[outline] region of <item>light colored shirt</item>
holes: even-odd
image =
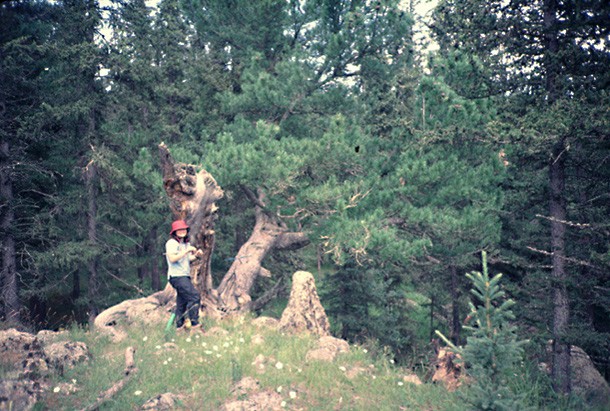
[[[166,259],[168,267],[168,279],[172,277],[189,276],[190,274],[190,267],[189,254],[186,254],[183,258],[173,263],[169,261],[169,256],[186,250],[189,245],[188,243],[183,243],[179,242],[172,238],[166,242],[165,249]]]

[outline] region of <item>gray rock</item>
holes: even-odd
[[[296,271],[293,276],[293,282],[288,304],[280,319],[279,328],[283,331],[298,333],[303,332],[309,332],[315,335],[322,336],[326,336],[330,335],[330,325],[324,309],[320,302],[317,292],[314,279],[311,273],[303,271]]]

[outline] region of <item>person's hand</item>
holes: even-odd
[[[196,247],[192,246],[189,245],[187,249],[188,252],[190,253],[194,253],[198,251]]]
[[[203,255],[203,251],[200,249],[199,249],[195,252],[195,256],[197,257],[201,257]]]

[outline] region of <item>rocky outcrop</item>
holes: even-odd
[[[323,336],[318,341],[317,347],[309,351],[306,355],[306,361],[321,361],[332,362],[336,358],[338,354],[350,352],[349,344],[344,340],[329,336]]]
[[[310,272],[298,271],[293,274],[293,282],[288,304],[282,315],[279,325],[280,330],[295,333],[308,332],[320,336],[326,336],[330,335],[330,330],[329,322],[324,309],[321,304],[318,296],[313,276]]]
[[[170,393],[165,393],[157,396],[147,401],[139,410],[146,411],[169,411],[177,409],[180,403],[184,401],[184,397]]]
[[[277,329],[279,325],[279,321],[277,319],[266,316],[262,316],[257,318],[252,321],[252,324],[258,328]]]
[[[260,391],[260,383],[256,380],[250,377],[246,377],[237,383],[232,392],[234,399],[225,403],[222,409],[225,411],[247,411],[270,410],[279,410],[283,409],[282,402],[282,398],[278,392],[268,390]]]
[[[97,330],[109,336],[113,342],[120,342],[126,339],[127,335],[122,327],[137,322],[152,325],[165,323],[169,319],[174,306],[175,290],[168,284],[164,290],[155,293],[148,297],[124,301],[103,311],[95,318],[94,325]]]
[[[459,355],[453,352],[443,348],[439,349],[437,357],[434,363],[435,370],[432,379],[432,383],[441,384],[449,391],[455,391],[463,382],[465,378],[465,374],[463,371],[462,363]]]
[[[72,367],[79,363],[89,361],[91,357],[87,346],[82,342],[66,341],[64,342],[56,342],[44,347],[44,351],[48,359],[50,365],[61,374],[63,374],[64,370]]]
[[[610,387],[608,383],[596,368],[587,353],[578,346],[571,346],[571,366],[572,370],[571,377],[571,381],[573,392],[583,398],[588,402],[592,404],[610,406]]]
[[[3,369],[7,371],[4,378],[0,383],[0,409],[10,409],[29,410],[33,408],[39,398],[48,388],[47,378],[52,373],[61,373],[79,363],[88,361],[91,357],[85,344],[78,342],[52,342],[55,338],[48,332],[44,334],[45,339],[40,339],[34,335],[14,329],[0,331],[0,363]],[[48,345],[43,341],[49,341]]]
[[[0,410],[32,410],[37,402],[39,397],[49,388],[49,384],[44,381],[4,379],[0,381]]]

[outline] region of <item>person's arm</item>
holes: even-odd
[[[168,260],[172,263],[178,262],[180,260],[190,253],[194,253],[198,250],[196,248],[192,246],[188,246],[186,249],[177,251],[173,253],[169,253],[167,254]]]
[[[192,261],[193,261],[198,258],[202,255],[203,255],[203,251],[200,249],[195,249],[195,247],[191,247],[195,250],[190,256],[189,254],[189,260]]]

